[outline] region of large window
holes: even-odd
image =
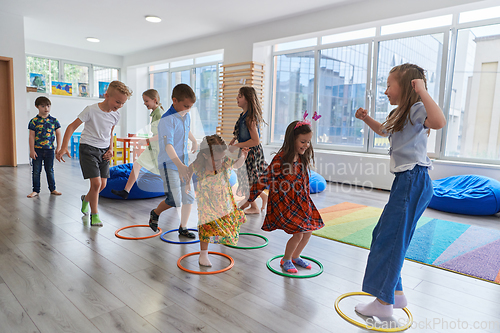
[[[150,88],[156,89],[159,92],[161,101],[165,109],[170,108],[172,90],[176,85],[181,83],[188,84],[195,92],[197,99],[191,110],[191,129],[195,137],[200,140],[206,135],[215,134],[218,123],[219,78],[221,66],[222,54],[216,54],[197,58],[186,59],[179,61],[149,66],[149,80]]]
[[[295,41],[287,41],[273,46],[273,74],[269,138],[269,143],[279,144],[283,139],[286,127],[291,121],[301,119],[305,109],[311,116],[315,111],[322,117],[316,122],[312,122],[314,133],[313,142],[318,148],[386,154],[390,145],[387,138],[379,136],[354,116],[358,107],[366,108],[372,117],[382,123],[396,106],[390,104],[385,93],[389,71],[395,66],[405,63],[415,63],[426,70],[427,88],[431,96],[441,107],[447,118],[447,126],[442,130],[430,132],[427,150],[430,157],[475,162],[500,164],[500,44],[500,6],[391,24],[377,25],[362,29],[315,36]]]
[[[379,122],[384,122],[388,115],[396,106],[391,105],[384,93],[388,85],[386,85],[389,72],[392,67],[405,63],[412,63],[426,69],[427,87],[428,91],[435,101],[439,101],[439,87],[441,71],[441,62],[443,54],[443,40],[444,36],[441,32],[440,34],[426,35],[387,40],[379,42],[379,46],[376,85],[375,112],[371,115]],[[387,139],[374,134],[373,147],[378,148],[389,148],[389,143]],[[428,152],[434,152],[435,142],[435,135],[428,140]]]
[[[275,95],[273,109],[273,114],[271,134],[271,142],[283,142],[285,131],[288,124],[292,121],[297,119],[301,119],[305,111],[312,112],[314,89],[314,69],[315,59],[313,50],[304,52],[280,55],[275,57],[274,85]]]
[[[355,118],[355,112],[360,107],[365,108],[367,71],[368,71],[368,43],[321,50],[319,55],[318,90],[318,113],[323,117],[316,123],[316,130],[317,142],[321,144],[363,146],[364,142],[364,122]]]
[[[460,29],[457,36],[457,43],[450,100],[447,131],[445,156],[471,159],[470,158],[485,160],[500,160],[500,69],[499,65],[500,57],[500,24],[472,28]]]

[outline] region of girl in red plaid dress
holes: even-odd
[[[297,273],[296,265],[311,270],[311,264],[303,260],[300,255],[307,244],[314,230],[322,228],[324,224],[319,213],[309,195],[309,176],[308,171],[311,163],[314,163],[314,152],[311,144],[312,130],[308,121],[294,121],[287,127],[283,145],[266,170],[260,177],[257,183],[252,186],[250,192],[249,202],[253,202],[265,188],[269,187],[269,197],[267,207],[267,213],[262,228],[265,232],[280,229],[293,236],[287,242],[284,255],[280,263],[284,270],[289,273]]]

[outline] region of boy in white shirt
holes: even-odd
[[[109,176],[109,161],[113,155],[112,134],[115,126],[118,122],[120,118],[119,110],[132,95],[132,91],[123,83],[119,81],[113,81],[109,85],[103,102],[97,103],[86,107],[79,115],[77,119],[68,126],[65,132],[62,147],[56,155],[57,160],[65,162],[62,155],[66,154],[71,158],[68,148],[68,144],[72,134],[82,123],[85,123],[81,136],[79,148],[80,159],[80,163],[84,179],[90,179],[90,188],[87,194],[81,196],[82,204],[81,212],[85,214],[89,213],[89,204],[91,213],[90,218],[91,226],[103,226],[102,222],[99,218],[98,211],[98,201],[99,193],[106,187],[107,179]]]

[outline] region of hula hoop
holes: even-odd
[[[177,262],[177,266],[182,270],[190,273],[203,275],[207,275],[221,273],[226,271],[230,269],[234,266],[234,259],[228,255],[223,253],[209,251],[208,253],[210,254],[214,254],[223,256],[229,259],[230,261],[230,265],[220,270],[214,271],[210,271],[206,272],[198,271],[191,270],[186,268],[181,265],[181,261],[185,258],[193,255],[200,254],[200,251],[197,252],[189,253],[184,255],[179,258]]]
[[[163,237],[168,233],[172,233],[170,232],[178,231],[178,229],[173,229],[163,233],[160,235],[160,239],[166,242],[176,244],[191,244],[200,242],[199,238],[198,240],[184,242],[172,241],[165,238]],[[187,230],[199,232],[198,231],[197,229],[196,229],[189,229]]]
[[[243,247],[232,245],[224,244],[227,246],[232,248],[241,249],[255,249],[262,248],[268,245],[268,240],[265,236],[253,233],[240,233],[240,235],[247,235],[256,236],[261,238],[265,240],[265,243],[262,245],[255,246]]]
[[[130,225],[132,226],[127,226],[120,228],[119,229],[115,231],[115,236],[122,239],[134,240],[138,240],[152,238],[157,236],[161,234],[162,230],[161,228],[158,228],[159,231],[155,234],[150,236],[138,237],[131,237],[119,235],[119,232],[125,229],[136,227],[151,227],[148,225]]]
[[[298,275],[281,272],[271,267],[270,263],[275,259],[283,257],[283,255],[277,255],[268,260],[266,264],[269,270],[276,274],[283,276],[295,278],[310,278],[315,277],[319,275],[323,272],[323,266],[320,262],[315,259],[308,257],[304,256],[300,256],[300,257],[311,261],[317,264],[320,268],[321,269],[317,272],[312,274],[306,275]]]
[[[359,327],[364,328],[368,330],[382,332],[399,332],[404,331],[408,329],[412,326],[413,322],[413,317],[410,311],[406,307],[402,309],[408,316],[408,323],[402,327],[392,328],[386,328],[386,329],[374,327],[375,326],[363,324],[354,320],[350,318],[341,311],[338,305],[342,299],[351,296],[360,295],[367,296],[371,296],[373,295],[363,292],[349,292],[338,297],[336,300],[334,305],[335,309],[340,316],[347,321]]]

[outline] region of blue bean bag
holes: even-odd
[[[159,197],[165,195],[162,177],[150,172],[144,168],[141,168],[138,179],[132,188],[127,199],[139,199]],[[120,190],[124,189],[133,166],[133,163],[128,163],[126,164],[121,164],[110,168],[110,177],[107,182],[105,189],[101,191],[100,195],[107,198],[123,200],[122,198],[111,193],[111,189]]]
[[[491,215],[500,211],[500,182],[494,179],[482,176],[474,175],[460,175],[433,181],[434,194],[428,207],[447,212],[470,215]]]
[[[325,190],[326,188],[326,182],[325,178],[316,172],[311,170],[310,171],[309,177],[310,185],[310,193],[319,193]]]

